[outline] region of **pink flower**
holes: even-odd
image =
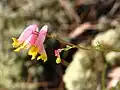
[[[57,49],[59,50],[54,50],[55,56],[57,57],[56,62],[57,64],[61,63],[60,52],[63,50],[61,49]]]
[[[41,55],[39,56],[38,56],[37,60],[41,59],[45,61],[43,62],[47,61],[47,55],[43,45],[44,41],[46,37],[47,31],[48,26],[47,25],[43,26],[41,30],[39,32],[38,30],[38,26],[35,24],[28,26],[23,32],[18,39],[14,38],[11,39],[13,39],[13,43],[12,44],[14,48],[18,48],[13,51],[19,52],[20,50],[25,48],[26,49],[30,48],[28,52],[29,55],[32,55],[32,60],[35,59],[38,53]]]

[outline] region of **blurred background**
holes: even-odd
[[[119,82],[120,78],[120,52],[116,52],[109,50],[112,49],[120,50],[120,0],[0,0],[0,90],[120,90],[120,86]],[[47,52],[48,57],[48,61],[44,63],[42,60],[35,60],[31,61],[31,56],[28,56],[26,50],[24,50],[19,53],[14,52],[12,46],[12,37],[18,38],[22,31],[30,24],[38,24],[40,29],[45,24],[49,26],[48,33],[54,33],[63,40],[70,43],[87,48],[95,47],[96,45],[100,47],[102,46],[106,49],[110,49],[107,51],[101,51],[89,50],[77,49],[75,48],[65,52],[61,52],[61,57],[62,61],[60,64],[56,64],[56,58],[54,54],[54,50],[59,48],[63,48],[67,45],[55,39],[47,37],[44,44]]]

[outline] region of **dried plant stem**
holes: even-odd
[[[105,77],[107,66],[107,64],[105,64],[104,67],[102,74],[101,81],[102,86],[102,90],[106,90],[105,88],[106,86],[105,85],[106,81],[105,83]]]
[[[68,14],[67,14],[70,19],[74,19],[76,21],[76,25],[77,24],[81,23],[80,17],[76,14],[75,10],[70,6],[68,0],[58,0],[60,4],[65,10]]]

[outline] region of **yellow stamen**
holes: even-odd
[[[18,52],[21,50],[21,47],[19,47],[13,51]]]
[[[57,57],[56,62],[57,64],[61,63],[61,61],[60,57]]]
[[[16,38],[12,38],[13,42],[12,45],[14,48],[20,46],[21,44]]]
[[[39,50],[36,46],[32,46],[29,51],[28,54],[28,55],[32,55],[31,61],[32,60],[36,58],[34,57],[36,57]]]
[[[19,47],[13,51],[18,52],[22,49],[26,48],[27,44],[26,43],[22,43],[24,44],[20,45],[20,47]]]
[[[46,53],[44,53],[40,55],[37,59],[37,60],[42,59],[45,63],[47,61],[47,57]]]

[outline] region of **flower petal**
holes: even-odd
[[[58,50],[54,50],[54,52],[55,56],[60,57],[60,52],[64,49],[56,49]]]
[[[28,46],[24,43],[23,43],[13,51],[18,52],[22,49],[28,48],[26,47]]]
[[[60,56],[59,52],[60,53],[58,50],[54,50],[55,56],[58,56],[56,57]]]
[[[29,26],[23,31],[23,32],[18,39],[18,41],[22,43],[24,41],[29,37],[32,33],[33,32],[37,31],[38,27],[36,24],[34,24]]]
[[[56,62],[57,64],[61,63],[61,58],[59,57],[57,57]]]
[[[41,59],[45,61],[43,62],[47,61],[47,55],[45,49],[43,45],[42,44],[40,48],[39,46],[39,52],[40,56],[36,59],[38,60]]]
[[[12,46],[15,48],[21,45],[21,43],[19,43],[19,42],[16,38],[12,38],[13,41]]]
[[[44,26],[43,26],[39,33],[38,40],[36,43],[38,45],[39,45],[43,44],[46,37],[47,32],[48,28],[48,26],[46,25]]]
[[[32,46],[28,52],[28,55],[32,55],[31,61],[32,60],[36,58],[34,57],[36,57],[38,52],[38,48],[36,46]]]
[[[45,63],[47,60],[47,55],[44,53],[43,53],[39,56],[38,56],[37,60],[42,59]]]
[[[45,61],[43,62],[47,61],[47,55],[45,49],[43,45],[43,43],[46,37],[47,31],[48,26],[46,24],[45,27],[44,25],[39,33],[38,39],[36,41],[35,46],[39,48],[39,54],[41,54],[37,59],[37,60],[41,59]]]
[[[35,45],[36,39],[37,41],[38,35],[33,33],[25,40],[25,43],[28,45]]]

